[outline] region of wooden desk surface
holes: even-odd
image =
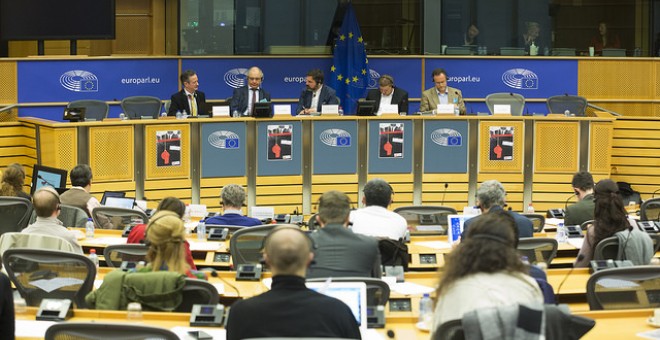
[[[585,312],[575,312],[575,314],[590,318],[596,320],[596,326],[582,338],[588,340],[592,339],[596,340],[607,339],[633,339],[638,338],[637,333],[655,330],[657,329],[647,324],[647,319],[653,316],[653,309],[640,309],[636,310],[599,311]]]

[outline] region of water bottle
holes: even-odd
[[[87,239],[91,239],[94,238],[94,234],[95,230],[94,223],[92,218],[88,218],[85,227],[85,231],[86,237]]]
[[[177,110],[176,115],[176,119],[182,119],[183,115],[181,111],[179,110]]]
[[[433,317],[433,302],[428,293],[425,293],[420,300],[419,315],[419,323],[420,323],[427,328],[430,328],[432,323]]]
[[[569,111],[568,109],[564,111],[564,115],[567,116],[571,116],[570,109]]]
[[[206,229],[205,220],[203,219],[201,220],[200,220],[197,226],[197,236],[198,240],[205,240],[206,238]]]
[[[458,102],[458,98],[454,98],[454,112],[455,116],[459,116],[460,114],[460,112]]]
[[[124,114],[123,112],[119,114],[119,119],[122,120],[126,120],[125,112]]]
[[[167,117],[167,112],[163,111],[160,116],[164,118],[165,117]]]
[[[556,238],[557,242],[561,243],[565,243],[567,241],[568,237],[564,223],[560,222],[558,225],[556,234]]]
[[[94,264],[98,275],[99,267],[99,261],[98,257],[96,253],[96,249],[91,249],[90,251],[89,258]]]
[[[342,106],[339,106],[338,109],[338,113],[339,115],[343,115],[344,113]]]
[[[233,111],[231,116],[235,118],[237,118],[241,116],[238,110],[235,110]]]
[[[533,207],[532,203],[530,203],[528,204],[527,213],[534,213],[535,211],[534,207]]]

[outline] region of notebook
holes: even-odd
[[[366,284],[363,282],[307,282],[306,285],[308,288],[331,297],[338,299],[345,303],[351,310],[356,320],[361,331],[367,331],[367,302],[366,304],[367,293]]]

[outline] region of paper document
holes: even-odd
[[[656,329],[648,331],[638,333],[636,334],[637,336],[649,339],[660,339],[660,329]]]
[[[269,218],[273,219],[274,215],[274,208],[272,207],[262,207],[252,206],[250,216],[254,218],[256,218],[262,220]]]
[[[63,287],[77,285],[82,285],[84,282],[84,280],[73,278],[59,278],[48,279],[50,280],[42,279],[29,282],[30,284],[43,290],[49,293]]]
[[[558,226],[559,224],[564,222],[564,219],[554,218],[546,218],[545,220],[545,224],[547,225]]]
[[[567,241],[567,243],[573,246],[578,249],[581,249],[582,246],[584,241],[584,238],[580,237],[578,238],[569,238]]]
[[[188,240],[188,241],[190,245],[190,250],[193,251],[217,251],[224,250],[225,247],[223,242],[200,242]]]
[[[213,337],[213,340],[226,340],[226,330],[220,328],[198,327],[184,327],[178,326],[169,329],[174,333],[181,339],[186,340],[191,339],[195,339],[188,334],[188,332],[193,331],[203,331]]]
[[[16,338],[44,338],[47,329],[51,326],[57,322],[47,321],[26,320],[16,319],[15,322],[15,334]]]
[[[88,244],[105,245],[126,244],[127,242],[127,238],[119,237],[102,237],[98,238],[90,239],[85,240],[85,243]]]
[[[598,285],[604,288],[634,288],[639,286],[636,282],[628,280],[616,279],[612,279],[606,278],[597,281],[597,285]]]
[[[420,246],[436,249],[447,249],[451,248],[451,244],[449,242],[441,241],[424,241],[420,242],[415,242],[415,245]]]
[[[390,289],[400,294],[405,295],[422,295],[426,293],[431,293],[435,290],[434,288],[410,282],[404,282],[400,283],[397,283],[390,285]]]
[[[225,291],[224,290],[224,284],[222,283],[213,283],[213,285],[216,289],[217,290],[219,295],[223,295]]]

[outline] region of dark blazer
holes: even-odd
[[[321,112],[322,105],[327,104],[339,104],[339,100],[336,95],[336,91],[330,87],[324,84],[320,92],[319,96],[318,105],[316,109],[317,112]],[[298,115],[302,110],[306,108],[310,108],[312,100],[312,92],[306,89],[301,92],[298,104],[296,110],[293,115]]]
[[[533,237],[533,225],[530,219],[515,212],[511,211],[506,212],[513,217],[519,233],[519,238]],[[464,230],[461,236],[463,238],[467,233],[468,227],[483,215],[480,215],[469,219],[464,222]],[[488,213],[499,211],[503,211],[502,207],[498,205],[494,205],[489,209]]]
[[[307,271],[307,278],[330,277],[349,277],[353,276],[362,277],[381,277],[381,262],[377,239],[358,234],[340,224],[329,224],[310,235],[314,243],[314,261]]]
[[[566,209],[565,214],[564,224],[568,226],[569,225],[581,225],[583,222],[594,219],[594,213],[595,205],[594,198],[593,194],[587,194],[583,199],[576,203],[568,206]]]
[[[171,101],[168,112],[168,116],[175,116],[177,111],[186,112],[189,116],[191,113],[187,97],[183,89],[176,93],[171,96]],[[204,112],[206,105],[205,94],[200,91],[196,91],[195,96],[196,101],[197,105],[197,114],[207,114]]]
[[[404,90],[395,87],[392,97],[391,105],[398,105],[398,109],[399,113],[404,112],[408,113],[408,93]],[[366,99],[369,100],[375,100],[374,112],[377,112],[379,108],[381,97],[381,92],[377,89],[373,89],[368,92]]]
[[[244,86],[234,90],[231,100],[230,107],[230,112],[238,111],[242,115],[246,111],[249,99],[248,96],[251,96],[252,94],[248,86]],[[265,99],[270,102],[271,98],[270,94],[261,87],[258,90],[257,99],[257,103],[263,99]]]

